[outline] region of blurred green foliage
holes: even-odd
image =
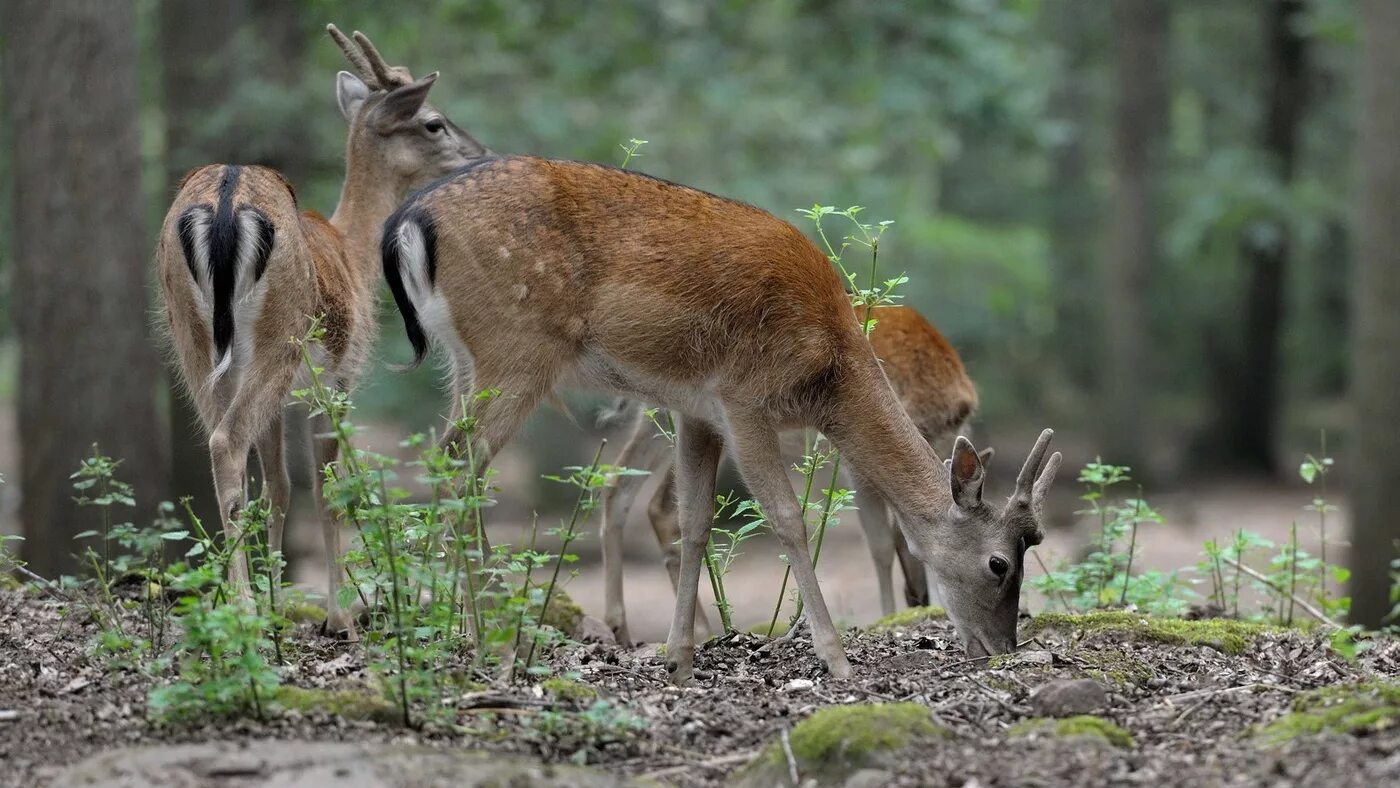
[[[333,99],[334,73],[347,65],[321,29],[328,22],[368,32],[391,62],[443,74],[431,98],[462,127],[495,150],[619,163],[619,144],[636,137],[651,141],[629,167],[747,201],[794,221],[799,205],[864,205],[870,218],[894,220],[880,255],[887,274],[909,273],[906,300],[930,317],[959,348],[983,395],[983,418],[1084,423],[1093,418],[1092,383],[1065,372],[1075,359],[1092,358],[1102,298],[1093,284],[1107,250],[1104,215],[1112,195],[1112,32],[1107,5],[1094,0],[927,0],[915,3],[872,3],[861,0],[611,0],[607,2],[466,0],[396,2],[305,0],[292,16],[303,33],[299,73],[270,75],[254,66],[277,56],[271,38],[248,24],[232,31],[228,53],[241,67],[226,96],[199,119],[200,135],[241,135],[254,157],[280,158],[290,128],[310,141],[297,188],[305,205],[330,213],[341,181],[344,125]],[[1290,185],[1281,184],[1261,150],[1267,75],[1263,0],[1235,3],[1172,2],[1168,53],[1170,106],[1159,180],[1161,262],[1148,285],[1151,402],[1143,403],[1144,417],[1188,429],[1205,423],[1212,389],[1204,360],[1238,341],[1241,237],[1284,229],[1292,240],[1283,343],[1287,413],[1302,437],[1336,421],[1316,406],[1339,394],[1343,383],[1352,77],[1356,22],[1347,0],[1311,0],[1302,22],[1310,41],[1310,87],[1297,169]],[[147,192],[152,218],[161,215],[173,184],[166,169],[159,77],[163,54],[154,28],[162,0],[140,0]],[[378,364],[358,401],[373,415],[393,414],[413,428],[430,427],[443,402],[433,370],[395,377]],[[386,308],[381,359],[408,358],[396,315]],[[1072,146],[1083,152],[1071,182],[1057,158]],[[1053,220],[1071,201],[1080,220]],[[0,232],[7,226],[8,204],[0,200]],[[563,417],[545,416],[551,432]]]

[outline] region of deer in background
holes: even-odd
[[[694,619],[701,562],[712,524],[716,470],[726,442],[785,551],[807,610],[815,651],[835,677],[851,674],[810,560],[804,522],[778,446],[780,430],[812,426],[833,441],[857,481],[892,504],[911,552],[927,568],[968,651],[974,657],[1014,649],[1024,551],[1041,540],[1040,511],[1061,455],[1047,456],[1051,432],[1044,430],[1019,474],[1015,491],[1003,508],[983,501],[984,466],[969,440],[959,437],[946,467],[902,407],[864,334],[840,278],[823,254],[796,227],[754,207],[638,173],[592,164],[521,156],[484,158],[406,200],[384,226],[383,267],[419,362],[435,342],[451,361],[454,425],[467,392],[496,390],[496,396],[473,401],[472,433],[450,428],[443,441],[458,453],[470,452],[478,474],[541,401],[563,385],[654,403],[677,414],[676,472],[682,545],[677,597],[665,656],[672,681],[685,684],[693,677]]]
[[[316,358],[331,385],[346,391],[354,384],[375,337],[379,234],[384,220],[408,191],[489,152],[425,101],[437,74],[414,80],[405,68],[388,66],[370,41],[357,31],[352,42],[331,25],[328,31],[359,74],[338,73],[335,97],[349,124],[345,180],[338,206],[329,221],[312,211],[299,211],[293,188],[274,170],[258,166],[206,165],[185,176],[161,229],[156,261],[168,334],[180,375],[208,434],[215,487],[225,538],[230,546],[239,545],[238,520],[246,495],[246,466],[250,450],[257,450],[269,507],[268,540],[271,551],[280,551],[290,492],[284,449],[283,411],[291,390],[307,372],[291,338],[305,335],[313,318],[320,318],[325,333]],[[340,529],[321,496],[322,467],[336,459],[337,447],[324,416],[313,423],[315,492],[321,517],[329,579],[326,630],[354,639],[354,625],[338,604]],[[229,568],[229,583],[244,597],[248,592],[247,568],[237,550]]]
[[[905,305],[876,308],[870,342],[898,399],[926,441],[933,447],[946,445],[977,409],[977,393],[955,349],[921,314]],[[903,573],[905,600],[910,606],[929,603],[927,576],[922,566],[911,554],[898,526],[890,519],[896,516],[879,492],[858,486],[843,467],[841,485],[855,490],[857,512],[874,564],[883,616],[896,610],[891,568],[897,556]],[[648,504],[648,517],[659,544],[673,588],[679,583],[680,533],[675,502],[675,475],[669,462],[670,444],[659,435],[639,404],[627,408],[634,420],[630,436],[614,462],[617,466],[665,473]],[[603,494],[601,539],[605,582],[605,620],[623,644],[630,642],[623,596],[623,531],[629,513],[647,477],[621,474]],[[702,633],[711,629],[702,608],[697,608],[697,625]],[[984,466],[991,458],[993,450],[987,447],[979,455]]]

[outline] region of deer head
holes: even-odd
[[[1008,652],[1016,647],[1018,608],[1026,550],[1043,540],[1042,507],[1062,458],[1058,451],[1046,458],[1053,430],[1043,430],[1018,476],[1015,491],[1000,510],[983,500],[984,467],[991,455],[979,455],[967,437],[957,437],[951,457],[945,462],[952,501],[948,516],[933,523],[931,548],[922,556],[947,610],[969,653],[973,657]]]
[[[326,28],[357,73],[338,72],[336,86],[337,103],[350,125],[347,153],[352,171],[363,172],[370,181],[393,186],[398,196],[464,166],[471,159],[491,152],[452,122],[445,114],[427,102],[427,94],[439,75],[435,72],[416,80],[404,66],[389,66],[374,45],[358,30],[350,40],[332,24]]]

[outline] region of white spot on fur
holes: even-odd
[[[514,289],[514,296],[517,301],[525,301],[529,293],[529,286],[523,283],[518,285]]]

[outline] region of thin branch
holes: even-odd
[[[790,744],[788,729],[784,728],[781,733],[781,744],[787,763],[790,777],[794,786],[800,785],[799,773],[797,763]]]
[[[1240,571],[1263,583],[1271,589],[1283,596],[1290,598],[1295,604],[1320,622],[1328,626],[1339,629],[1344,628],[1343,625],[1332,619],[1312,605],[1295,594],[1288,593],[1279,587],[1271,580],[1257,571],[1241,563],[1237,559],[1225,557],[1225,561]]]

